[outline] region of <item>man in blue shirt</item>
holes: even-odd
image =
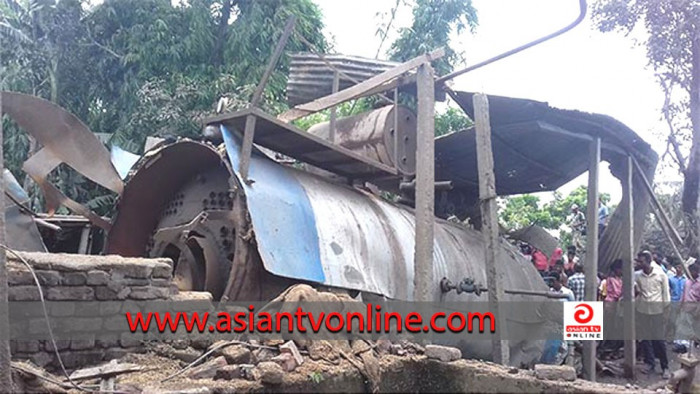
[[[684,274],[683,266],[679,263],[676,263],[675,267],[675,272],[672,276],[669,269],[669,286],[671,301],[674,303],[681,302],[686,283],[686,278]],[[685,353],[690,346],[690,341],[677,339],[674,342],[673,351],[677,353]],[[675,321],[677,318],[677,310],[678,306],[677,304],[673,310],[672,308],[673,314],[670,318],[670,321]]]
[[[683,294],[686,280],[684,273],[683,268],[680,264],[677,264],[675,268],[675,275],[669,277],[669,283],[671,302],[680,302]]]

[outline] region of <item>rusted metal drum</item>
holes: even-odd
[[[416,129],[416,116],[411,110],[405,107],[399,106],[396,120],[394,106],[390,105],[371,111],[348,117],[337,119],[335,126],[335,143],[353,151],[392,167],[396,166],[402,174],[411,175],[415,174]],[[313,134],[329,140],[330,130],[330,122],[324,122],[311,127],[308,131]],[[395,119],[398,126],[395,131]]]

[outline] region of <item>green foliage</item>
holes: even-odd
[[[372,102],[371,98],[360,98],[360,99],[342,103],[336,107],[336,112],[337,118],[347,117],[368,111],[372,109]],[[307,130],[312,126],[319,123],[330,121],[330,109],[329,109],[301,118],[292,123],[303,130]]]
[[[649,212],[647,220],[644,223],[644,229],[641,249],[657,251],[667,256],[673,255],[673,247],[669,241],[664,231],[660,226],[658,220],[655,220],[653,212]],[[667,213],[671,222],[675,228],[682,228],[683,222],[683,213],[681,209],[681,203],[682,189],[680,184],[665,192],[659,193],[658,188],[655,194],[665,212]],[[687,252],[681,244],[680,251],[685,256]]]
[[[658,82],[670,96],[670,101],[663,110],[681,139],[690,141],[689,93],[691,89],[693,60],[692,42],[700,26],[700,4],[691,0],[660,1],[655,0],[602,0],[594,4],[592,16],[599,30],[603,32],[618,32],[629,35],[634,29],[643,27],[646,31],[647,40],[641,42],[647,50],[648,63],[656,74]]]
[[[405,61],[438,48],[445,47],[446,55],[433,63],[437,75],[443,75],[449,73],[459,63],[463,61],[463,55],[454,50],[450,44],[450,35],[455,31],[459,34],[467,28],[473,30],[477,24],[477,13],[470,0],[416,0],[413,10],[413,19],[411,27],[399,29],[400,36],[391,46],[389,53],[391,60]]]
[[[166,0],[105,0],[90,8],[88,0],[0,0],[0,88],[32,94],[52,100],[82,119],[95,132],[111,134],[111,142],[136,153],[140,152],[146,137],[154,135],[195,136],[199,133],[198,120],[214,111],[220,97],[227,98],[227,109],[238,109],[247,103],[265,68],[287,19],[292,15],[296,16],[295,34],[290,37],[286,49],[265,90],[262,106],[274,114],[285,110],[284,97],[289,58],[286,53],[309,50],[296,34],[304,36],[317,50],[326,51],[328,45],[322,33],[322,15],[312,0],[193,0],[181,2]],[[104,192],[66,168],[53,171],[62,191],[78,201],[86,201],[100,213],[105,213],[108,200],[95,198]],[[26,159],[31,144],[26,135],[6,119],[5,142],[6,164],[22,183],[21,163]]]
[[[436,114],[435,119],[435,135],[438,136],[445,135],[450,133],[464,130],[472,126],[473,122],[465,115],[463,109],[450,107],[443,114]]]
[[[225,95],[238,105],[246,101],[261,77],[286,21],[292,14],[297,16],[295,31],[308,39],[317,48],[324,49],[328,46],[321,32],[322,27],[320,11],[310,0],[296,1],[278,0],[261,2],[248,0],[230,1],[197,0],[175,7],[167,0],[108,0],[92,12],[88,20],[93,23],[94,38],[118,56],[101,56],[98,116],[99,123],[94,124],[94,130],[107,132],[114,131],[124,140],[141,139],[154,133],[180,135],[190,135],[199,131],[194,126],[197,119],[190,117],[211,113],[218,98]],[[281,111],[289,59],[285,54],[281,59],[267,86],[264,97],[273,112]],[[287,53],[309,49],[293,35],[285,48]],[[174,117],[178,120],[169,124]]]
[[[324,380],[324,378],[322,372],[318,371],[314,371],[308,374],[308,376],[310,381],[316,384],[318,384]]]
[[[530,225],[536,224],[546,229],[560,231],[560,240],[563,245],[570,243],[571,235],[570,230],[566,225],[571,213],[571,207],[575,204],[585,211],[587,202],[587,187],[579,186],[566,196],[554,191],[554,199],[546,204],[541,203],[539,197],[527,194],[502,198],[500,206],[499,217],[501,225],[510,230],[520,229]],[[601,197],[606,204],[610,199],[609,194],[603,193]]]
[[[532,224],[537,224],[546,228],[552,228],[554,219],[549,211],[540,206],[540,202],[539,197],[532,195],[527,194],[523,195],[504,198],[503,206],[499,217],[503,225],[510,229],[518,229],[526,227]]]

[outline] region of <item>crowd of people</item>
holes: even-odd
[[[635,257],[634,290],[635,304],[638,338],[645,338],[637,342],[638,353],[646,366],[644,372],[650,374],[656,372],[656,360],[658,359],[662,378],[667,378],[669,374],[667,343],[669,330],[680,339],[668,341],[674,352],[684,353],[699,345],[688,338],[698,341],[698,301],[700,301],[700,262],[684,267],[682,262],[665,257],[660,253],[642,251]],[[619,259],[612,262],[609,267],[609,272],[587,273],[578,255],[579,249],[574,245],[567,246],[566,255],[561,248],[556,248],[549,258],[544,252],[526,244],[520,244],[521,252],[530,259],[552,291],[564,295],[561,301],[585,301],[585,277],[590,274],[596,275],[598,285],[596,299],[605,302],[606,324],[610,323],[610,327],[606,326],[606,331],[619,333],[623,332],[623,320],[621,301],[625,301],[623,283],[623,261]],[[598,347],[599,356],[606,355],[620,358],[624,340],[604,340]]]

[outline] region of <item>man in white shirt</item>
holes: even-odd
[[[635,278],[635,290],[637,310],[637,321],[641,323],[638,335],[641,340],[640,345],[645,362],[648,368],[644,373],[653,373],[655,368],[655,357],[659,359],[662,371],[662,378],[667,379],[669,375],[668,370],[668,359],[663,335],[665,335],[665,308],[670,302],[670,294],[668,278],[657,264],[652,264],[652,256],[650,252],[644,251],[637,255],[636,261],[641,271]]]
[[[602,196],[599,199],[599,207],[598,214],[599,218],[598,227],[598,236],[601,237],[607,225],[609,214],[609,208],[606,206]]]
[[[552,279],[552,286],[551,291],[554,292],[564,294],[568,297],[564,298],[561,298],[560,301],[575,301],[575,296],[572,290],[564,286],[562,282],[561,275],[559,272],[552,272],[549,274]]]

